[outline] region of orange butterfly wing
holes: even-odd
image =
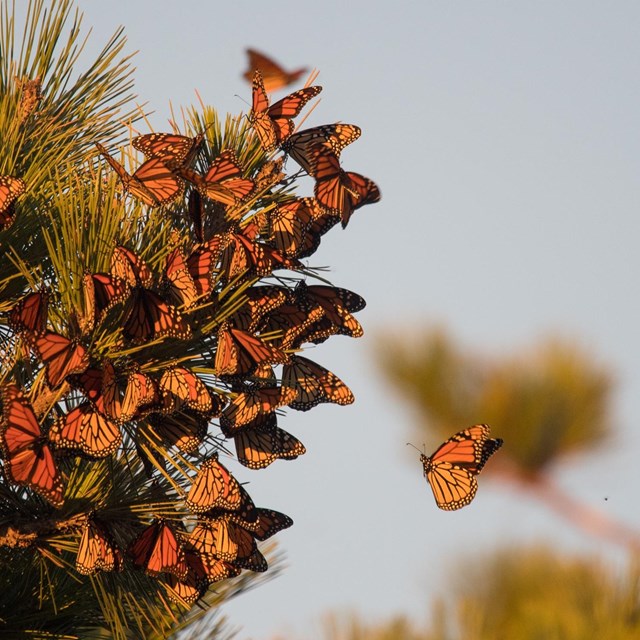
[[[21,391],[13,385],[7,385],[3,390],[3,405],[2,446],[5,458],[5,469],[10,480],[16,484],[30,487],[56,507],[63,505],[63,484],[51,451],[42,434],[36,417],[30,404],[22,395]]]
[[[50,442],[58,448],[73,451],[78,451],[92,458],[105,458],[115,452],[122,442],[122,435],[116,423],[105,417],[95,410],[89,402],[83,402],[56,421],[49,431],[48,435]]]
[[[90,575],[100,571],[121,570],[123,560],[119,549],[106,529],[93,520],[89,520],[84,527],[76,558],[76,570],[83,575]]]
[[[240,491],[240,486],[233,476],[218,460],[215,454],[203,462],[193,483],[186,500],[186,505],[193,513],[204,513],[216,508],[235,510],[240,507],[242,495]]]
[[[45,290],[29,294],[22,298],[11,311],[9,314],[9,323],[14,330],[28,332],[32,334],[40,334],[44,332],[46,328],[49,297],[50,297],[49,290]]]
[[[15,209],[15,200],[24,193],[26,189],[26,185],[22,179],[7,175],[2,175],[0,178],[0,231],[9,227],[13,224]]]
[[[433,492],[438,507],[444,510],[456,510],[470,503],[477,493],[477,482],[475,477],[480,471],[488,459],[502,444],[502,439],[489,439],[490,428],[486,425],[475,425],[467,429],[455,434],[439,447],[431,456],[421,455],[424,474]]]
[[[354,403],[354,397],[351,391],[335,374],[314,362],[301,356],[292,355],[290,363],[284,365],[282,375],[282,384],[295,390],[297,394],[296,398],[287,405],[294,409],[305,411],[310,409],[320,403],[327,402],[343,405]]]
[[[134,566],[143,569],[152,576],[156,576],[164,572],[170,573],[181,579],[187,576],[188,569],[185,559],[185,553],[171,525],[163,521],[156,521],[144,529],[128,547],[128,553],[132,557]]]
[[[35,348],[41,360],[46,366],[46,375],[48,384],[53,388],[59,386],[68,375],[82,373],[88,366],[89,362],[85,347],[80,344],[54,332],[47,332],[35,339]]]
[[[283,88],[294,82],[308,70],[305,68],[301,68],[291,71],[287,71],[275,61],[264,54],[252,49],[247,49],[249,68],[243,75],[248,82],[251,82],[256,70],[260,71],[263,77],[265,89],[270,92]]]

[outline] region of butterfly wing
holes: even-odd
[[[502,444],[502,439],[489,439],[490,429],[488,425],[474,425],[466,430],[456,433],[438,448],[431,456],[421,455],[424,474],[432,489],[438,507],[445,510],[456,510],[470,503],[477,492],[476,476],[484,466],[487,460]]]
[[[3,390],[3,424],[0,432],[3,451],[5,456],[5,469],[11,482],[33,489],[57,508],[63,504],[63,483],[51,451],[42,434],[36,417],[31,406],[16,386],[8,385]]]
[[[288,72],[282,66],[272,59],[264,54],[252,49],[247,49],[248,60],[249,68],[244,74],[245,79],[250,83],[256,70],[260,71],[263,77],[265,89],[270,92],[285,87],[294,82],[308,70],[305,67]]]
[[[22,179],[8,175],[2,175],[0,178],[0,230],[6,229],[13,224],[15,208],[15,200],[25,192],[26,188],[26,184]]]

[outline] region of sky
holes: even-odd
[[[469,349],[495,358],[528,348],[551,333],[575,340],[616,373],[616,438],[597,454],[572,460],[555,474],[558,483],[582,500],[640,529],[638,498],[640,437],[635,418],[640,410],[640,306],[637,293],[640,227],[640,90],[638,82],[640,4],[630,1],[424,2],[254,2],[78,0],[87,26],[94,26],[89,50],[96,53],[120,24],[125,26],[129,51],[136,51],[136,90],[154,111],[153,128],[165,131],[170,108],[194,104],[196,90],[222,113],[248,111],[251,91],[241,76],[246,66],[245,46],[262,50],[289,67],[318,67],[323,99],[304,126],[341,121],[360,125],[363,137],[342,153],[343,167],[373,178],[381,188],[382,202],[357,211],[345,232],[337,228],[324,238],[315,264],[331,265],[330,280],[362,295],[369,305],[358,316],[366,331],[362,340],[335,337],[308,355],[339,375],[355,391],[356,403],[348,407],[323,405],[308,413],[291,413],[280,424],[304,441],[308,453],[294,462],[278,462],[262,472],[238,471],[257,504],[286,512],[296,525],[275,536],[287,558],[283,574],[225,606],[224,612],[242,640],[319,639],[326,610],[355,611],[371,622],[403,612],[418,624],[428,621],[432,603],[452,578],[454,552],[486,553],[506,545],[546,541],[560,548],[619,559],[616,548],[577,532],[564,520],[484,476],[473,504],[453,514],[437,510],[424,480],[416,451],[404,446],[414,433],[415,414],[377,373],[373,353],[384,332],[411,337],[438,323]]]

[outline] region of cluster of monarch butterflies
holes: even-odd
[[[424,475],[433,492],[438,507],[444,510],[457,510],[469,504],[475,496],[477,491],[476,477],[484,467],[487,461],[503,444],[503,439],[490,438],[490,426],[483,424],[477,424],[455,434],[440,446],[431,456],[421,453],[420,460],[423,466]]]
[[[288,515],[255,506],[246,490],[219,460],[221,450],[250,470],[264,469],[278,460],[293,460],[306,452],[303,442],[277,424],[285,409],[307,411],[321,403],[347,405],[355,401],[352,392],[334,373],[301,354],[305,346],[320,344],[335,334],[359,338],[364,332],[355,314],[366,306],[363,298],[350,290],[308,280],[312,273],[301,260],[314,254],[322,236],[340,221],[345,226],[354,210],[381,197],[374,182],[339,167],[339,151],[361,135],[357,126],[336,124],[294,133],[293,119],[320,87],[305,88],[270,106],[259,72],[254,78],[253,107],[249,117],[262,162],[247,172],[241,148],[208,149],[206,131],[193,137],[159,132],[136,137],[131,143],[146,159],[131,173],[98,142],[96,148],[118,176],[123,192],[145,207],[167,212],[167,224],[175,223],[176,210],[183,214],[175,239],[158,258],[144,249],[145,239],[124,239],[111,248],[107,264],[99,272],[87,269],[72,281],[81,304],[72,310],[65,308],[53,280],[23,293],[5,319],[31,376],[5,380],[1,390],[0,449],[4,479],[26,500],[35,494],[56,509],[64,510],[74,489],[69,485],[75,460],[100,461],[124,455],[138,456],[151,480],[166,473],[173,452],[197,472],[186,479],[173,517],[164,512],[128,528],[136,531],[127,536],[98,508],[90,508],[77,531],[76,569],[83,574],[134,568],[160,580],[174,600],[192,605],[212,583],[237,575],[243,569],[263,572],[268,566],[256,543],[293,524]],[[267,156],[278,147],[316,180],[314,197],[293,197],[280,160]],[[6,228],[14,216],[14,203],[26,187],[20,179],[5,176],[0,179],[0,222]]]

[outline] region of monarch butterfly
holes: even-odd
[[[83,278],[85,325],[85,333],[92,330],[95,322],[99,322],[105,313],[118,303],[123,302],[127,298],[129,291],[127,282],[117,277],[113,277],[109,274],[99,273],[94,274],[86,273]]]
[[[26,188],[25,182],[19,178],[3,174],[0,178],[0,231],[9,228],[13,222],[15,211],[15,200],[25,192]]]
[[[110,271],[113,278],[125,282],[131,287],[139,286],[146,287],[150,287],[153,281],[153,276],[145,261],[139,256],[131,250],[119,245],[115,247],[111,258]]]
[[[265,191],[275,184],[279,183],[286,177],[282,170],[284,160],[283,156],[275,159],[264,162],[254,177],[254,181],[256,186],[256,190],[260,193]]]
[[[83,533],[79,545],[75,565],[78,572],[84,575],[90,575],[100,571],[106,571],[121,570],[123,562],[121,552],[104,526],[90,518],[83,528]]]
[[[176,134],[158,133],[152,133],[136,137],[131,141],[134,148],[142,152],[147,159],[157,158],[161,160],[171,169],[176,169],[190,166],[204,139],[204,134],[198,134],[195,138]]]
[[[479,424],[455,434],[444,443],[430,456],[421,453],[420,459],[423,465],[424,474],[432,490],[438,507],[444,510],[456,510],[470,503],[477,492],[477,482],[475,477],[482,469],[490,456],[503,445],[503,439],[489,439],[490,429],[489,425]]]
[[[188,309],[194,306],[197,302],[199,297],[199,293],[194,280],[188,268],[184,254],[181,248],[177,247],[168,255],[165,268],[165,280],[169,289],[169,294],[174,301]]]
[[[199,553],[204,562],[211,558],[216,558],[235,564],[236,558],[248,558],[258,548],[255,540],[250,533],[224,516],[210,518],[201,516],[189,537],[189,542]]]
[[[104,413],[104,406],[102,394],[103,374],[103,370],[95,367],[90,367],[81,374],[69,376],[69,381],[74,388],[80,389],[88,400],[102,413]]]
[[[212,163],[204,177],[191,170],[185,170],[181,172],[182,176],[194,184],[200,194],[225,205],[234,205],[252,192],[255,186],[253,180],[243,177],[243,173],[233,150],[228,149],[221,152]]]
[[[251,373],[261,364],[278,364],[288,362],[289,358],[288,354],[269,345],[250,333],[231,327],[225,322],[221,326],[218,332],[218,343],[214,365],[217,375],[245,375]]]
[[[359,138],[361,134],[361,130],[357,125],[337,123],[328,125],[323,125],[293,133],[281,146],[284,153],[294,159],[309,175],[313,176],[313,161],[310,155],[310,147],[317,142],[326,142],[338,158],[342,149]]]
[[[185,559],[185,553],[171,525],[163,520],[156,520],[139,534],[128,547],[128,552],[131,557],[136,568],[143,568],[149,575],[156,576],[164,572],[170,573],[183,580],[187,575],[188,569]]]
[[[115,452],[122,442],[122,435],[116,423],[101,415],[90,403],[85,401],[70,411],[65,415],[57,419],[50,429],[48,435],[49,441],[58,448],[75,452],[80,452],[91,458],[105,458]]]
[[[111,361],[106,360],[103,364],[102,397],[104,413],[119,424],[129,421],[138,416],[143,408],[157,403],[159,395],[155,382],[147,375],[139,371],[133,370],[123,375],[116,371]]]
[[[330,211],[341,215],[342,228],[346,227],[354,210],[366,204],[374,203],[380,200],[381,195],[378,186],[371,180],[354,172],[346,172],[340,166],[338,158],[328,143],[317,143],[310,147],[312,166],[312,174],[315,178],[314,194],[318,201]]]
[[[272,340],[272,344],[277,344],[281,351],[299,347],[304,340],[304,336],[324,317],[324,310],[319,305],[302,308],[294,299],[289,303],[281,306],[270,313],[260,327],[261,332],[280,332],[283,336],[278,340]]]
[[[364,333],[361,325],[352,314],[361,310],[366,306],[365,300],[357,294],[345,289],[323,285],[306,285],[305,281],[300,281],[296,286],[294,293],[297,299],[303,308],[321,307],[327,319],[335,329],[334,333],[356,337],[361,337]]]
[[[295,390],[289,387],[270,387],[252,389],[238,394],[223,410],[222,415],[228,424],[232,425],[236,429],[249,423],[261,414],[271,413],[277,409],[288,404],[294,400],[297,394]]]
[[[14,385],[6,385],[3,390],[3,424],[0,431],[5,462],[4,468],[10,481],[16,484],[29,487],[34,490],[56,507],[63,505],[63,483],[50,448],[42,433],[35,414],[30,404],[24,397],[20,389]]]
[[[217,396],[212,396],[204,382],[191,371],[183,367],[171,366],[163,372],[158,385],[162,398],[163,410],[168,413],[179,411],[184,407],[188,408],[211,417],[220,412],[221,404]]]
[[[14,330],[27,332],[31,334],[40,334],[44,332],[46,328],[50,292],[47,288],[41,291],[31,293],[22,298],[9,313],[9,321],[10,325]]]
[[[278,427],[276,417],[273,412],[266,419],[260,420],[260,424],[241,430],[233,436],[238,460],[241,464],[251,469],[260,469],[265,468],[278,459],[292,460],[306,453],[306,449],[302,443],[292,435]]]
[[[174,602],[190,605],[195,603],[205,592],[210,581],[201,558],[198,554],[185,548],[185,560],[188,570],[186,576],[181,580],[175,576],[170,574],[166,575],[166,584],[168,591],[168,598]]]
[[[155,442],[158,438],[170,446],[175,446],[183,453],[195,453],[207,434],[208,420],[186,409],[180,412],[165,416],[151,415],[148,424],[139,425],[139,432]]]
[[[281,305],[285,303],[287,299],[288,290],[284,287],[272,285],[260,285],[249,288],[244,292],[246,299],[242,306],[232,315],[230,321],[233,326],[246,332],[251,333],[255,332],[261,324],[263,318]]]
[[[98,149],[118,175],[125,189],[148,206],[153,206],[165,204],[175,199],[184,190],[184,183],[182,179],[176,176],[165,163],[162,158],[154,157],[144,162],[131,176],[120,163],[113,158],[101,144],[95,143]]]
[[[198,298],[209,295],[213,291],[212,272],[212,267],[219,253],[219,249],[212,250],[210,241],[207,245],[194,248],[187,258],[186,263],[187,269],[193,281]]]
[[[252,49],[246,49],[249,67],[243,75],[248,82],[251,82],[256,70],[260,71],[263,78],[265,90],[269,92],[283,88],[293,83],[308,70],[305,68],[301,68],[291,71],[287,71],[275,61],[264,54]]]
[[[232,279],[242,275],[257,275],[261,277],[269,275],[277,269],[296,269],[304,267],[299,261],[284,256],[276,250],[255,240],[250,234],[253,229],[245,230],[241,233],[230,234],[230,241],[222,250],[220,260],[220,269],[227,279]]]
[[[293,118],[297,116],[308,101],[320,93],[323,87],[315,86],[304,88],[289,95],[270,106],[268,96],[265,90],[262,74],[256,70],[253,79],[252,108],[249,114],[249,123],[258,136],[261,146],[267,153],[275,150],[276,146],[282,144],[294,131]]]
[[[304,357],[292,355],[290,363],[284,365],[282,375],[282,385],[296,389],[297,397],[287,405],[296,410],[306,411],[320,403],[327,402],[343,405],[354,403],[354,397],[351,391],[335,374],[314,362]]]
[[[298,258],[303,258],[313,254],[319,246],[321,237],[338,222],[339,217],[326,211],[314,198],[300,198],[278,206],[268,213],[269,231],[269,243],[285,257]]]
[[[135,344],[140,344],[163,337],[169,337],[181,339],[188,339],[191,335],[191,329],[182,315],[175,306],[164,301],[161,296],[150,290],[139,286],[132,288],[131,295],[124,311],[124,318],[122,327],[125,338]]]
[[[54,332],[46,332],[35,339],[35,348],[40,358],[46,367],[46,378],[50,388],[56,388],[63,382],[68,375],[82,373],[89,365],[88,356],[84,347],[76,340],[67,338]]]
[[[186,505],[193,513],[204,513],[215,508],[221,508],[231,510],[237,510],[240,506],[242,497],[239,484],[232,474],[218,461],[218,457],[215,453],[213,456],[205,460],[201,465],[197,475],[193,482],[186,500]]]

